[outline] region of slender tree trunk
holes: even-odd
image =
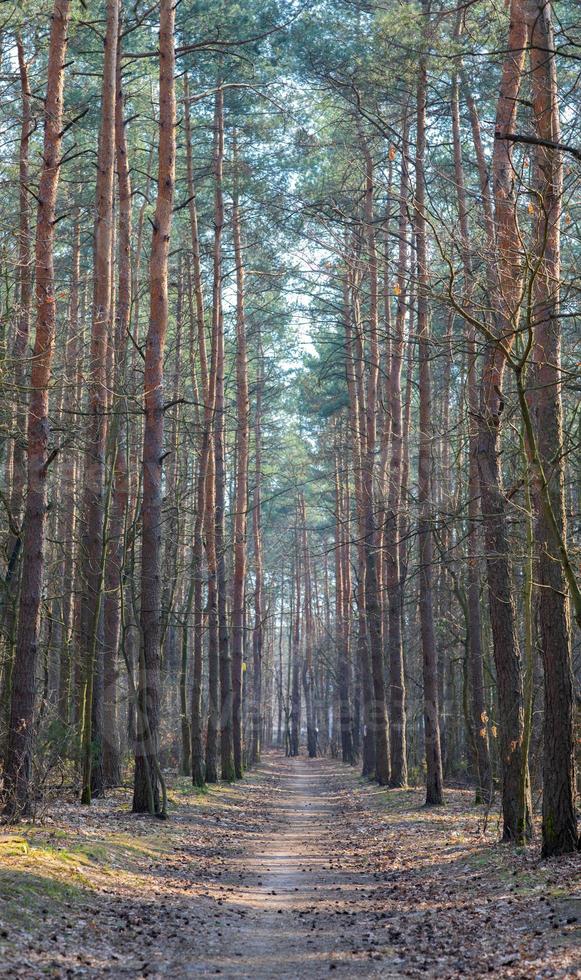
[[[237,383],[236,480],[234,526],[234,560],[232,616],[232,670],[233,692],[233,743],[235,776],[240,779],[243,774],[242,713],[242,692],[244,649],[244,618],[247,551],[248,466],[249,444],[249,406],[247,353],[246,340],[244,263],[242,249],[238,188],[235,186],[232,217],[236,272],[236,375]],[[234,147],[235,163],[236,167],[236,147]]]
[[[181,739],[180,772],[183,776],[193,776],[192,757],[192,749],[194,744],[188,711],[188,678],[189,654],[189,626],[194,598],[195,584],[195,573],[194,564],[192,559],[189,586],[183,615],[179,683],[179,700]],[[200,786],[204,783],[203,772]],[[198,785],[194,779],[194,785]]]
[[[261,506],[262,484],[262,407],[264,380],[263,375],[263,364],[264,354],[259,326],[258,328],[257,345],[258,363],[256,385],[254,430],[255,452],[253,507],[252,513],[254,560],[254,606],[253,647],[253,686],[251,724],[252,733],[251,762],[255,763],[259,760],[261,750],[262,716],[263,649],[264,637],[263,622],[264,618],[263,601],[262,510]]]
[[[215,99],[215,137],[214,160],[215,194],[214,287],[214,316],[216,320],[217,354],[216,359],[216,393],[214,427],[215,481],[215,506],[214,510],[218,622],[218,640],[220,671],[220,732],[221,776],[224,781],[232,781],[235,777],[233,750],[233,711],[232,666],[227,611],[227,583],[225,545],[225,487],[226,483],[225,462],[225,379],[224,328],[221,292],[222,258],[221,244],[224,219],[223,192],[224,122],[223,91],[219,81]]]
[[[82,731],[82,779],[81,802],[90,803],[92,796],[102,796],[104,792],[103,767],[103,693],[104,689],[103,614],[103,574],[105,519],[105,460],[107,433],[107,350],[112,298],[112,262],[114,199],[116,68],[119,17],[118,0],[108,0],[101,100],[101,119],[98,147],[95,218],[93,252],[93,300],[91,346],[89,370],[89,416],[83,492],[82,574],[83,590],[81,610],[81,655],[85,672]]]
[[[66,451],[61,471],[63,501],[63,524],[68,539],[64,557],[62,585],[62,643],[60,657],[58,703],[58,716],[63,725],[68,725],[71,718],[73,635],[75,601],[74,596],[74,580],[76,553],[77,510],[76,506],[78,463],[78,454],[71,445]],[[74,426],[73,417],[78,405],[77,379],[82,342],[79,315],[79,295],[81,236],[80,219],[77,211],[74,221],[70,284],[68,344],[65,359],[65,375],[64,412],[69,425]]]
[[[511,143],[498,137],[495,141],[493,156],[497,281],[492,285],[496,335],[503,340],[488,345],[482,376],[477,448],[487,568],[489,603],[498,690],[502,776],[503,839],[521,842],[530,836],[530,813],[531,807],[527,760],[523,758],[524,711],[522,668],[515,619],[514,594],[506,511],[499,456],[501,415],[503,407],[502,387],[507,349],[512,346],[517,328],[521,294],[520,237],[517,218]],[[521,0],[512,0],[510,30],[497,107],[496,128],[499,137],[513,130],[527,42],[527,33],[521,9]]]
[[[372,777],[375,771],[376,745],[374,727],[374,693],[369,652],[365,600],[366,557],[364,544],[365,530],[365,517],[363,505],[362,478],[362,460],[366,447],[366,421],[362,375],[363,351],[359,330],[360,325],[355,316],[354,276],[346,268],[343,282],[343,313],[346,353],[346,375],[349,398],[349,429],[351,433],[351,445],[358,532],[357,550],[358,556],[357,606],[358,610],[358,636],[357,645],[363,701],[363,747],[362,774]],[[352,314],[356,323],[352,326]],[[357,332],[354,338],[353,326]]]
[[[300,677],[300,639],[301,581],[301,563],[299,549],[298,524],[295,533],[295,560],[294,579],[295,599],[292,622],[292,648],[291,652],[292,674],[292,687],[290,721],[291,725],[290,738],[290,748],[289,755],[298,757],[300,749],[301,708]]]
[[[159,97],[160,101],[158,186],[149,271],[150,279],[150,317],[145,356],[144,385],[145,414],[143,456],[141,609],[140,617],[141,637],[136,756],[133,811],[165,815],[165,790],[158,760],[160,687],[161,607],[162,584],[161,578],[162,465],[163,453],[163,358],[168,322],[168,261],[174,190],[175,161],[174,8],[172,0],[161,0],[159,38]]]
[[[391,786],[402,787],[407,784],[406,715],[404,666],[401,621],[402,591],[399,556],[400,513],[401,501],[403,432],[401,380],[405,340],[404,336],[407,295],[408,249],[407,234],[407,213],[409,186],[407,167],[409,125],[406,112],[402,140],[399,217],[398,232],[399,241],[397,307],[390,373],[391,407],[391,455],[389,473],[389,485],[385,535],[385,578],[388,595],[390,704]]]
[[[19,151],[19,209],[18,264],[19,308],[12,354],[16,402],[14,439],[7,469],[10,476],[10,513],[16,532],[9,535],[7,549],[8,559],[5,578],[7,590],[3,601],[7,603],[5,615],[8,655],[11,659],[16,621],[16,607],[20,565],[19,561],[22,545],[22,522],[26,481],[26,404],[24,396],[26,381],[26,355],[29,339],[30,316],[32,300],[33,274],[31,249],[29,175],[29,146],[33,123],[28,67],[20,33],[17,37],[17,49],[21,94],[21,121]]]
[[[418,337],[419,359],[420,423],[418,467],[418,527],[420,602],[420,618],[424,690],[424,725],[427,774],[426,805],[437,805],[443,803],[443,783],[439,717],[437,656],[433,610],[433,573],[432,484],[431,480],[433,447],[430,354],[430,334],[428,300],[428,277],[425,210],[425,177],[424,172],[427,83],[426,58],[423,54],[420,61],[417,100],[416,178],[416,233],[418,272]]]
[[[49,393],[56,324],[56,299],[54,291],[54,236],[57,195],[60,173],[63,120],[63,92],[69,16],[69,0],[55,0],[51,23],[46,96],[44,109],[45,125],[35,247],[36,293],[36,334],[32,367],[27,442],[27,493],[25,510],[21,584],[17,638],[13,671],[9,730],[4,769],[8,815],[16,816],[27,811],[30,803],[30,786],[37,661],[44,565],[46,509],[46,485],[49,461]]]
[[[208,468],[205,505],[206,545],[208,572],[208,593],[207,597],[208,613],[208,714],[206,748],[206,782],[211,783],[218,782],[218,741],[220,729],[220,669],[218,639],[217,576],[215,533],[215,455],[211,452],[208,461]]]
[[[467,350],[468,362],[467,380],[469,453],[468,498],[467,567],[468,591],[467,601],[469,668],[471,684],[472,722],[478,781],[475,801],[490,804],[492,797],[492,770],[489,747],[488,722],[484,693],[484,678],[480,605],[479,536],[479,502],[480,492],[477,455],[477,429],[478,405],[476,359],[476,340],[473,326],[468,326]],[[469,233],[468,214],[462,155],[462,142],[460,125],[459,80],[455,73],[452,84],[452,117],[455,177],[457,193],[461,240],[461,249],[464,274],[464,303],[468,308],[472,291],[472,258]]]
[[[535,494],[537,513],[539,596],[539,634],[544,671],[544,729],[542,855],[548,857],[573,851],[578,847],[575,805],[574,707],[570,619],[568,589],[561,558],[558,538],[537,490]],[[534,336],[534,384],[530,397],[534,415],[539,458],[543,467],[550,503],[560,536],[566,540],[566,518],[564,500],[564,470],[561,383],[560,276],[560,229],[563,183],[562,154],[548,146],[537,146],[535,150],[536,230],[535,251],[539,266],[533,287],[532,327]],[[537,135],[541,140],[557,144],[561,142],[555,48],[551,4],[542,0],[527,0],[526,11],[529,26],[533,108]]]
[[[104,730],[105,734],[103,764],[105,785],[114,786],[120,784],[121,776],[118,705],[118,658],[121,622],[121,590],[123,586],[124,540],[129,490],[125,419],[121,416],[127,402],[124,394],[127,364],[127,340],[130,328],[131,308],[131,187],[125,130],[121,62],[121,41],[119,36],[116,69],[115,125],[115,151],[118,182],[118,292],[115,313],[115,386],[111,435],[111,455],[114,467],[114,486],[107,549],[107,561],[105,579],[105,628],[104,647],[105,659]],[[119,25],[121,29],[121,10]]]
[[[390,778],[390,765],[385,690],[384,664],[382,638],[382,615],[379,576],[378,533],[376,528],[374,483],[375,459],[377,448],[377,400],[380,360],[378,336],[378,277],[373,205],[374,185],[373,164],[369,150],[364,141],[363,146],[366,165],[365,215],[368,255],[370,289],[369,342],[366,417],[366,450],[362,457],[362,490],[364,521],[365,573],[365,597],[374,697],[373,724],[375,743],[375,778],[380,785],[388,785]]]
[[[335,463],[335,597],[336,603],[335,626],[337,666],[337,682],[342,759],[344,763],[352,764],[354,759],[352,732],[352,719],[350,693],[350,672],[346,598],[346,585],[345,579],[347,564],[344,553],[345,545],[345,534],[344,523],[347,517],[343,504],[343,489],[341,483],[339,456],[341,449],[337,433],[336,432]]]
[[[192,573],[194,578],[193,667],[191,712],[191,750],[192,778],[194,786],[203,786],[206,779],[206,761],[204,748],[202,706],[203,644],[203,537],[207,505],[207,490],[214,477],[209,472],[212,453],[212,424],[215,402],[215,331],[212,338],[212,369],[208,371],[206,343],[204,299],[193,166],[190,115],[189,83],[187,73],[184,77],[184,100],[186,152],[193,276],[199,368],[203,401],[203,418],[198,465],[196,493],[196,510],[193,534],[193,563]],[[207,752],[210,764],[208,777],[216,782],[216,747],[217,719],[214,705],[217,705],[217,674],[212,660],[210,667],[211,681],[209,690],[210,700],[208,724]],[[209,528],[209,546],[213,540],[213,529]],[[208,615],[208,622],[213,628],[215,620]],[[209,491],[213,501],[213,487]],[[193,350],[194,337],[190,343]]]
[[[183,648],[178,649],[176,604],[180,585],[180,542],[184,520],[179,503],[182,498],[180,482],[180,429],[182,350],[182,338],[184,315],[184,278],[181,253],[177,259],[174,347],[172,359],[173,367],[169,396],[172,406],[167,432],[166,467],[164,483],[164,498],[166,503],[164,517],[165,534],[163,552],[162,621],[162,695],[164,699],[163,710],[171,714],[175,703],[176,687],[173,680],[179,673]]]
[[[314,633],[311,564],[306,523],[306,513],[304,495],[300,492],[298,500],[297,525],[300,521],[301,533],[301,548],[304,573],[304,626],[305,652],[302,675],[307,727],[307,749],[309,758],[315,758],[317,754],[317,735],[314,704],[315,682],[313,668],[313,655]]]

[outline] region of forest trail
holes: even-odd
[[[372,887],[374,876],[358,867],[345,864],[346,855],[336,853],[348,842],[343,839],[346,812],[343,787],[337,779],[336,767],[325,762],[298,757],[294,759],[276,759],[277,794],[271,810],[271,827],[265,839],[254,840],[250,849],[235,862],[241,884],[229,897],[229,902],[241,902],[248,910],[243,930],[229,953],[216,959],[213,964],[223,975],[235,977],[326,977],[330,970],[348,966],[349,975],[388,976],[393,974],[384,955],[364,948],[359,957],[353,950],[361,945],[355,923],[367,890]],[[402,975],[395,969],[393,975]]]
[[[87,808],[59,803],[40,827],[21,825],[18,832],[27,843],[26,852],[0,853],[0,977],[172,977],[277,978],[368,977],[581,977],[580,899],[573,893],[576,857],[540,863],[533,850],[519,851],[498,845],[497,816],[484,826],[483,808],[473,806],[470,791],[447,790],[445,808],[425,809],[422,790],[385,791],[362,780],[357,770],[328,759],[288,759],[269,751],[260,767],[239,783],[193,793],[186,778],[170,782],[170,820],[161,822],[129,814],[130,791],[121,790]]]

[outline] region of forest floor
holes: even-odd
[[[538,846],[519,850],[498,844],[497,817],[487,825],[483,808],[473,806],[470,791],[448,790],[444,807],[426,810],[420,790],[384,791],[363,781],[356,771],[331,760],[287,759],[269,752],[260,767],[241,782],[196,793],[185,778],[172,781],[170,819],[165,823],[129,814],[130,790],[121,790],[85,809],[73,802],[56,805],[41,824],[2,829],[0,837],[0,977],[144,977],[320,978],[335,970],[338,977],[581,977],[581,887],[579,858],[563,858],[547,864],[538,860]]]

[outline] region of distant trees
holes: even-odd
[[[359,564],[358,588],[367,601],[358,629],[363,703],[371,704],[371,690],[364,694],[375,625],[381,619],[381,646],[390,651],[392,783],[402,784],[393,774],[403,688],[398,652],[403,625],[406,671],[414,671],[410,655],[415,617],[412,607],[405,611],[405,583],[411,546],[409,508],[418,505],[417,572],[423,665],[424,726],[428,802],[441,802],[443,771],[457,769],[459,711],[462,703],[465,752],[478,781],[477,800],[491,801],[493,768],[501,771],[504,838],[525,841],[531,832],[529,752],[534,714],[544,710],[545,729],[544,806],[558,808],[544,817],[544,854],[577,846],[569,816],[573,768],[567,590],[577,609],[578,586],[563,533],[566,518],[562,486],[566,467],[562,423],[558,299],[562,278],[558,243],[563,190],[558,87],[550,5],[512,3],[506,54],[500,70],[498,94],[490,87],[485,96],[497,108],[490,181],[477,106],[462,68],[452,76],[451,151],[449,165],[426,146],[426,65],[420,57],[417,118],[409,133],[409,87],[393,88],[391,105],[377,94],[375,61],[358,33],[352,47],[353,60],[360,59],[356,78],[328,48],[315,60],[314,74],[334,97],[336,180],[319,223],[336,274],[348,255],[341,298],[329,288],[329,323],[341,302],[355,500],[364,498],[365,468],[362,433],[369,433],[369,397],[378,360],[387,378],[387,401],[372,410],[391,445],[390,467],[377,473],[373,493],[386,496],[384,547],[385,586]],[[374,354],[376,240],[385,228],[384,262],[394,270],[381,327],[381,355]],[[520,523],[515,458],[525,467],[524,486],[530,486],[537,518],[532,539],[526,544],[527,517]],[[400,386],[403,344],[408,343],[407,385],[413,382],[414,337],[419,364],[418,404],[402,409]],[[396,241],[390,238],[392,165],[400,158],[400,218]],[[458,659],[452,652],[450,595],[442,595],[443,580],[454,597],[466,643]],[[544,654],[545,698],[533,709],[536,645]],[[348,231],[339,247],[340,228],[356,228],[379,211],[385,199],[386,218],[373,218],[373,234],[364,239]],[[529,123],[537,136],[520,136],[523,89],[529,85],[533,94]],[[372,713],[368,708],[364,737],[363,772],[378,774],[369,741]],[[467,183],[462,127],[468,119],[476,163]],[[522,602],[515,583],[522,571],[514,550],[519,541],[528,551],[521,568],[531,585]],[[442,317],[466,332],[451,341],[428,328]],[[487,568],[489,613],[483,608],[479,567],[482,546]],[[373,153],[382,161],[382,178],[368,199]],[[466,387],[466,415],[448,387],[452,377]],[[418,39],[410,63],[430,22],[427,4],[415,24]],[[328,368],[328,335],[318,347],[320,378]],[[412,223],[412,266],[406,269],[405,249],[408,224]],[[366,129],[364,162],[354,171],[353,163],[362,144],[362,126]],[[452,198],[439,180],[441,166],[455,186]],[[487,646],[494,651],[495,688],[491,689]],[[459,16],[451,42],[461,46],[463,21]],[[560,732],[546,728],[556,723],[551,705],[559,704]],[[550,628],[541,610],[556,602]],[[455,424],[465,427],[466,442],[454,435]],[[418,426],[417,442],[406,426],[407,419]],[[359,524],[360,542],[370,540],[364,523]],[[335,514],[340,511],[335,462]],[[549,413],[541,431],[534,424],[545,411]],[[532,625],[533,605],[539,610],[538,630]],[[552,451],[540,452],[549,431]],[[369,617],[375,598],[383,613]],[[450,721],[439,746],[444,713]],[[441,136],[443,123],[431,120],[431,127]],[[410,176],[410,139],[416,154]],[[528,650],[526,664],[521,661],[520,643]],[[450,471],[450,452],[461,469]],[[417,751],[404,743],[403,757]],[[459,677],[453,663],[464,662]],[[415,445],[417,463],[408,454]],[[397,612],[403,594],[404,614]],[[555,744],[563,754],[555,761]]]

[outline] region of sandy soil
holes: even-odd
[[[236,786],[213,788],[206,794],[191,794],[186,780],[173,786],[171,820],[161,823],[129,815],[127,790],[84,810],[74,803],[60,805],[42,827],[22,826],[15,833],[27,844],[23,851],[0,846],[0,975],[29,977],[129,977],[320,978],[333,973],[345,977],[581,977],[581,884],[577,857],[541,864],[534,848],[518,852],[497,843],[497,826],[472,805],[469,792],[449,791],[445,808],[425,809],[420,790],[387,792],[363,782],[355,771],[330,760],[285,759],[272,752],[257,771]]]

